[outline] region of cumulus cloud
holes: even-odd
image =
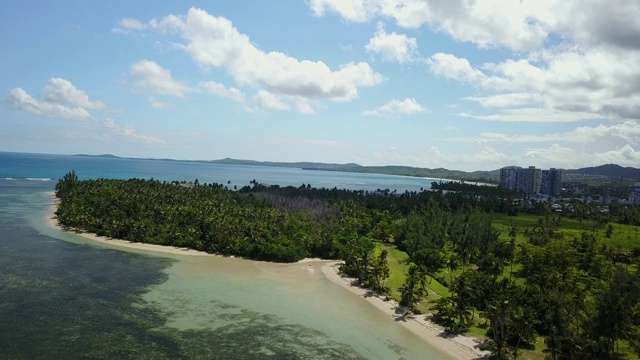
[[[404,34],[397,34],[395,31],[390,34],[386,33],[383,26],[379,24],[378,29],[374,37],[369,40],[369,43],[365,46],[366,50],[373,53],[380,54],[384,61],[396,61],[400,63],[406,63],[415,60],[417,57],[417,42],[415,38],[410,38]]]
[[[354,22],[362,22],[367,21],[378,12],[378,5],[376,1],[360,0],[313,0],[306,2],[316,16],[324,16],[327,10],[338,13],[347,20]]]
[[[203,81],[198,85],[207,91],[210,94],[222,97],[227,98],[235,102],[241,103],[245,103],[245,97],[241,90],[233,87],[226,87],[222,84],[212,81]]]
[[[451,54],[438,53],[428,58],[428,66],[435,74],[472,85],[484,92],[464,99],[488,108],[526,107],[515,115],[502,110],[483,118],[487,120],[508,121],[512,115],[516,121],[537,121],[538,111],[542,114],[542,121],[575,121],[593,118],[624,120],[640,118],[640,21],[640,3],[621,0],[562,1],[556,0],[497,0],[475,1],[457,0],[443,1],[405,0],[309,0],[308,5],[314,15],[319,16],[335,13],[347,21],[362,22],[378,19],[393,19],[401,28],[414,29],[424,26],[445,34],[455,40],[474,44],[479,48],[504,48],[512,59],[487,64],[471,64],[467,59]],[[526,112],[534,116],[527,118]]]
[[[45,101],[41,101],[34,98],[23,89],[18,87],[18,88],[11,89],[6,98],[10,104],[19,109],[38,115],[50,117],[61,118],[71,120],[85,121],[94,119],[92,115],[85,109],[81,107],[68,107],[62,104]]]
[[[91,101],[84,91],[78,89],[68,80],[60,78],[51,78],[48,83],[43,89],[43,94],[46,100],[50,102],[54,102],[63,104],[67,104],[83,108],[104,111],[108,110],[108,107],[101,101]]]
[[[101,124],[88,110],[113,111],[101,101],[91,101],[85,92],[76,88],[70,81],[60,78],[51,78],[43,90],[44,101],[36,99],[21,88],[14,88],[6,95],[6,101],[18,109],[37,115],[84,122],[82,131],[75,132],[77,138],[87,137],[87,130],[101,131],[104,136],[120,138],[130,142],[141,143],[153,145],[163,145],[167,142],[157,138],[137,133],[131,125],[118,126],[113,119],[107,118]],[[150,97],[149,101],[153,104],[163,104]]]
[[[174,44],[175,48],[180,49],[189,54],[195,63],[202,67],[224,68],[239,86],[249,86],[276,96],[287,96],[308,99],[307,105],[314,101],[326,100],[333,101],[349,101],[357,98],[359,87],[372,86],[381,82],[383,78],[364,62],[344,64],[337,69],[332,69],[322,61],[300,60],[276,51],[266,52],[256,47],[250,40],[248,36],[238,31],[228,18],[212,16],[202,9],[191,8],[185,16],[170,15],[158,20],[153,20],[142,27],[165,33],[173,33],[185,40],[181,43]],[[271,102],[272,108],[282,109],[287,108],[281,103]],[[259,95],[259,100],[265,96]]]
[[[116,110],[110,109],[103,101],[94,101],[90,100],[88,95],[82,90],[78,89],[67,79],[57,78],[50,78],[42,91],[44,99],[40,100],[36,99],[22,88],[18,87],[11,90],[6,97],[6,101],[17,108],[34,114],[71,120],[93,120],[94,118],[88,111],[92,110],[113,112]]]
[[[262,90],[254,96],[253,100],[260,108],[278,110],[289,110],[290,106],[286,103],[278,96],[272,93]]]
[[[548,23],[552,11],[550,1],[538,0],[508,0],[466,1],[462,0],[440,1],[408,0],[389,1],[385,0],[311,0],[307,3],[315,16],[323,16],[328,12],[334,12],[351,22],[366,22],[376,17],[391,18],[400,26],[406,28],[416,28],[426,25],[437,31],[445,33],[458,41],[472,42],[481,47],[505,46],[517,50],[528,50],[539,48],[547,37],[550,27]]]
[[[146,25],[135,19],[125,18],[118,22],[117,26],[112,29],[112,32],[117,33],[128,33],[132,32],[139,31],[146,29]]]
[[[552,50],[541,52],[537,63],[526,60],[508,60],[498,63],[488,63],[478,67],[473,67],[468,60],[449,54],[438,53],[430,57],[428,63],[432,72],[439,75],[476,86],[488,94],[468,97],[464,99],[488,108],[520,108],[503,110],[496,114],[476,117],[484,120],[550,122],[555,121],[574,121],[599,118],[620,119],[632,119],[640,117],[640,53],[625,53],[613,51],[595,50],[586,53],[575,49],[558,51]],[[609,66],[614,63],[618,66]]]
[[[553,10],[548,19],[554,30],[565,34],[581,46],[598,46],[602,45],[634,50],[640,50],[640,24],[637,20],[640,15],[640,3],[634,1],[618,0],[591,0],[578,2],[565,2],[561,1],[553,2]]]
[[[131,74],[138,78],[137,86],[142,89],[162,95],[183,98],[189,93],[193,91],[191,88],[173,79],[171,71],[162,67],[154,61],[146,60],[141,60],[131,66]]]
[[[378,116],[387,117],[392,116],[397,114],[406,115],[414,115],[419,113],[423,113],[428,111],[425,107],[421,105],[413,98],[405,98],[404,100],[400,100],[394,99],[383,105],[379,107],[374,110],[367,110],[363,112],[363,116]]]
[[[611,44],[624,48],[640,49],[640,24],[636,20],[640,15],[640,5],[636,2],[624,0],[559,1],[549,0],[495,0],[473,1],[458,0],[442,1],[404,0],[391,1],[385,0],[309,0],[308,5],[315,16],[324,16],[328,12],[336,13],[346,20],[354,22],[365,22],[377,17],[393,19],[400,26],[406,28],[417,28],[424,25],[448,35],[458,41],[471,42],[482,48],[501,46],[518,51],[530,51],[542,48],[551,35],[556,34],[570,38],[579,45]]]
[[[113,119],[107,118],[102,124],[104,128],[108,130],[108,133],[104,134],[109,137],[112,136],[123,139],[129,142],[136,143],[140,143],[152,145],[166,145],[165,141],[157,138],[145,135],[138,134],[133,127],[133,126],[126,124],[123,126],[118,125]]]

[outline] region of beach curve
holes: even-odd
[[[484,358],[491,353],[479,349],[479,342],[472,337],[461,335],[449,335],[440,327],[423,316],[405,313],[395,301],[386,299],[368,290],[355,285],[354,279],[342,276],[339,270],[342,261],[317,259],[301,259],[297,264],[304,265],[307,270],[312,272],[315,266],[319,266],[326,279],[360,297],[386,315],[393,318],[399,326],[402,326],[439,351],[447,354],[456,360],[471,360]],[[58,223],[55,213],[58,201],[54,193],[50,193],[54,201],[45,219],[48,226],[63,231],[76,233],[84,239],[110,247],[171,255],[217,257],[221,255],[185,248],[136,242],[99,236],[95,234],[64,227]]]

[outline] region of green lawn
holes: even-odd
[[[565,234],[565,238],[577,237],[583,232],[595,233],[599,241],[617,250],[629,252],[635,248],[640,248],[640,231],[637,227],[613,223],[613,232],[610,238],[605,237],[607,224],[598,224],[590,220],[579,221],[575,219],[562,217],[559,230]],[[390,276],[385,283],[389,289],[389,296],[395,300],[400,301],[400,293],[399,289],[404,283],[409,265],[407,254],[392,245],[381,243],[376,243],[376,255],[385,248],[388,252],[388,260],[390,271]],[[541,216],[526,214],[520,214],[516,216],[508,216],[504,214],[494,214],[493,227],[500,232],[500,239],[509,240],[509,231],[513,225],[518,228],[516,243],[525,243],[524,229],[536,227]],[[423,313],[430,312],[434,302],[438,298],[431,291],[441,296],[450,296],[449,290],[436,280],[429,278],[428,288],[430,293],[426,300],[417,305],[417,309]],[[541,360],[546,357],[544,339],[539,337],[533,350],[520,350],[519,359],[534,360]],[[470,335],[486,336],[486,329],[482,325],[485,321],[477,316],[475,324],[468,329]],[[626,354],[628,359],[638,359],[629,348],[627,342],[621,341],[619,344],[621,352]],[[450,276],[448,269],[443,269],[435,276],[449,280]],[[463,271],[459,269],[452,274],[454,279]],[[505,276],[509,276],[509,267],[508,264],[505,268]],[[518,271],[521,265],[515,264],[514,271]]]
[[[610,238],[606,237],[607,224],[599,224],[592,220],[585,220],[579,221],[573,218],[562,217],[559,231],[563,232],[569,238],[580,236],[582,232],[594,233],[601,242],[616,250],[629,252],[635,248],[640,248],[640,227],[615,223],[610,223],[613,227],[613,232]],[[523,234],[525,229],[535,227],[542,216],[529,214],[520,214],[517,216],[509,216],[505,214],[494,214],[493,227],[500,232],[500,238],[505,239],[509,239],[508,235],[511,227],[515,226],[519,229],[516,238],[517,242],[522,242],[526,241]]]

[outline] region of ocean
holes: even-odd
[[[73,168],[81,179],[104,178],[150,178],[166,180],[213,182],[242,187],[254,179],[261,183],[297,186],[308,183],[315,187],[323,187],[371,190],[381,189],[418,191],[429,186],[431,179],[265,167],[224,165],[174,161],[141,160],[0,152],[0,359],[371,359],[442,359],[446,357],[362,299],[326,279],[319,268],[295,264],[277,264],[211,256],[188,256],[118,248],[93,242],[73,233],[63,232],[46,224],[53,203],[52,192],[58,179]]]

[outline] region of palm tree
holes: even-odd
[[[426,284],[426,274],[424,268],[420,267],[413,263],[411,263],[408,270],[405,283],[399,290],[401,290],[401,298],[400,305],[406,306],[411,311],[415,311],[415,305],[427,295]]]

